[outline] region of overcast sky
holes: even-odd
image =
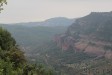
[[[112,11],[112,0],[6,0],[8,1],[8,5],[4,6],[4,9],[0,15],[0,23],[9,23],[24,22],[41,21],[49,18],[58,17],[76,18],[79,17],[84,16],[94,11],[95,12],[105,12]]]

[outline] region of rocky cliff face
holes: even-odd
[[[88,15],[84,17],[80,18],[75,21],[76,22],[72,24],[65,33],[65,34],[56,35],[55,40],[57,44],[58,47],[62,48],[62,50],[73,50],[77,52],[81,52],[80,51],[88,54],[91,55],[98,57],[104,57],[110,59],[112,59],[112,12],[93,12]]]

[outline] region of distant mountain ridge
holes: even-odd
[[[21,23],[9,24],[12,25],[18,25],[31,27],[34,26],[32,27],[37,26],[68,26],[72,24],[75,20],[76,19],[70,19],[63,17],[54,17],[56,18],[51,18],[44,21],[36,22],[31,22]]]
[[[93,12],[88,15],[84,17],[77,19],[76,19],[75,23],[73,23],[70,27],[69,25],[67,32],[66,30],[65,34],[58,35],[55,39],[55,40],[60,48],[62,48],[62,50],[68,50],[72,49],[76,51],[81,52],[79,51],[86,53],[90,55],[93,55],[99,57],[104,57],[110,59],[112,59],[112,12]]]

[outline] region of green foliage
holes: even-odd
[[[29,65],[26,61],[24,54],[18,47],[16,44],[15,40],[13,39],[11,35],[8,31],[3,29],[4,28],[0,28],[0,75],[53,75],[53,74],[52,70],[51,70],[44,68],[44,66]]]
[[[12,49],[11,51],[7,52],[7,56],[9,57],[11,62],[14,62],[14,66],[17,67],[21,66],[20,65],[25,63],[26,62],[25,57],[23,52],[17,49]]]
[[[1,28],[0,29],[0,46],[2,50],[10,50],[11,48],[16,46],[16,42],[15,41],[11,36],[11,35],[8,31]]]
[[[0,0],[0,13],[2,9],[3,10],[2,6],[5,4],[7,4],[7,1],[5,0]]]
[[[6,61],[2,60],[0,62],[0,75],[11,75],[12,73],[13,65],[14,64],[9,61],[5,62]]]

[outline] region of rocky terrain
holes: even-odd
[[[65,33],[64,34],[56,35],[54,40],[56,41],[58,47],[59,47],[64,51],[70,50],[74,50],[76,52],[82,52],[86,53],[91,56],[95,56],[97,58],[103,58],[112,59],[112,12],[91,12],[90,14],[81,18],[77,19],[76,19],[75,23],[74,23],[70,26],[69,27]]]

